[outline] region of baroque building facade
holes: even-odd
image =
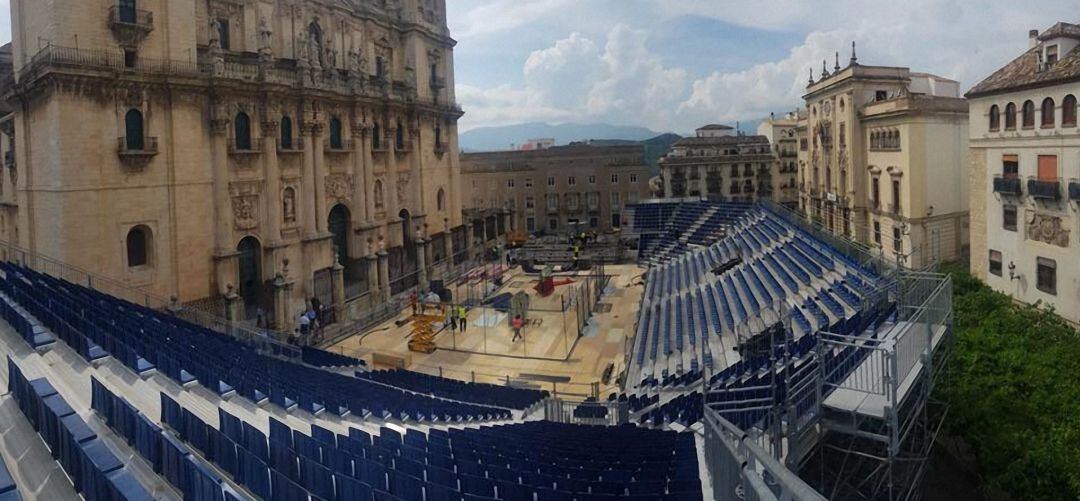
[[[968,127],[965,101],[959,95],[958,82],[900,67],[867,66],[858,63],[853,50],[847,67],[840,68],[838,54],[831,74],[824,64],[818,81],[811,76],[807,89],[805,125],[798,119],[797,134],[805,130],[806,143],[800,137],[799,166],[799,210],[831,233],[851,238],[878,250],[886,258],[916,269],[932,262],[954,260],[966,255],[968,244],[967,186],[964,173],[968,146]]]
[[[779,179],[779,159],[774,153],[771,141],[767,135],[744,135],[728,125],[712,124],[696,129],[695,136],[681,139],[675,142],[668,153],[659,162],[665,198],[704,197],[736,201],[753,201],[759,198],[771,198],[778,194],[773,182]]]
[[[454,104],[453,41],[446,26],[445,0],[63,0],[54,2],[12,1],[14,81],[5,95],[12,108],[14,198],[5,203],[5,216],[15,223],[3,236],[24,248],[184,303],[206,302],[237,320],[262,309],[276,327],[287,328],[308,297],[339,306],[349,297],[362,295],[375,304],[413,284],[426,285],[431,245],[448,246],[465,236],[458,190],[457,121],[463,112]]]
[[[607,232],[621,228],[623,207],[650,197],[650,171],[645,159],[645,150],[643,145],[597,145],[581,142],[563,146],[553,146],[527,150],[468,153],[462,155],[462,169],[463,204],[476,214],[494,211],[506,215],[509,223],[505,229],[523,231],[529,234],[559,234],[572,228],[586,231]],[[486,230],[489,237],[494,232]],[[479,231],[473,238],[481,237]]]
[[[1080,24],[1058,23],[1044,31],[1032,30],[1028,35],[1029,49],[976,85],[966,95],[970,104],[971,261],[972,273],[993,288],[1025,303],[1042,302],[1073,323],[1080,323],[1080,216],[1080,136],[1077,101],[1080,96]]]

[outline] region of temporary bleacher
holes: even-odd
[[[428,395],[460,401],[512,409],[523,410],[532,406],[549,395],[547,391],[526,389],[462,381],[404,370],[381,370],[366,372],[356,372],[357,377]]]
[[[238,394],[256,403],[268,401],[285,409],[299,408],[314,414],[328,412],[338,415],[356,414],[362,416],[373,415],[378,418],[422,422],[473,421],[507,419],[512,416],[508,409],[479,405],[420,395],[386,385],[322,370],[261,354],[232,338],[157,311],[137,305],[9,263],[0,264],[5,276],[0,282],[0,301],[5,318],[12,317],[11,325],[26,323],[35,331],[50,333],[67,344],[89,362],[111,354],[138,375],[160,372],[181,385],[198,383],[220,395]]]
[[[733,222],[739,219],[750,207],[747,203],[696,201],[691,202],[655,201],[628,206],[628,235],[636,236],[639,240],[638,255],[640,262],[653,265],[662,263],[678,256],[692,248],[711,244],[725,235]]]
[[[151,496],[103,441],[71,407],[46,378],[28,380],[14,360],[8,359],[8,387],[23,414],[70,479],[74,489],[88,501],[107,500],[150,500]]]
[[[727,236],[706,247],[690,251],[648,270],[627,379],[630,389],[681,386],[697,380],[702,372],[717,373],[743,360],[738,348],[742,342],[789,318],[792,338],[797,340],[820,329],[827,329],[855,316],[863,307],[862,298],[871,290],[876,279],[872,273],[768,210],[755,206],[727,228]]]

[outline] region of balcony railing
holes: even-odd
[[[228,151],[230,154],[239,155],[246,155],[261,154],[263,151],[263,138],[251,138],[248,144],[242,146],[237,143],[237,141],[233,140],[229,142]]]
[[[1071,180],[1068,187],[1069,200],[1076,201],[1080,201],[1080,181],[1076,180]]]
[[[154,137],[143,137],[141,141],[141,148],[138,141],[133,141],[129,146],[128,137],[118,137],[118,153],[123,156],[152,156],[158,154],[158,138]]]
[[[354,142],[350,139],[344,139],[335,145],[328,139],[324,141],[324,151],[328,153],[348,153],[354,150]]]
[[[1039,178],[1033,177],[1028,179],[1027,183],[1028,193],[1032,198],[1041,199],[1056,200],[1061,198],[1061,180],[1058,178]]]
[[[996,175],[993,179],[993,192],[1005,195],[1018,196],[1022,195],[1022,184],[1020,178],[1013,176],[1008,176]]]
[[[298,154],[303,152],[304,150],[303,142],[301,141],[293,140],[291,144],[286,147],[278,143],[277,148],[277,152],[280,154]]]
[[[224,65],[218,65],[206,56],[199,54],[196,60],[184,59],[157,59],[139,54],[135,59],[125,58],[125,53],[118,49],[91,49],[68,47],[51,44],[43,47],[18,71],[17,81],[32,80],[53,72],[75,71],[81,74],[95,70],[106,71],[102,78],[115,78],[115,71],[139,73],[139,78],[177,76],[203,78],[212,77],[217,79],[322,89],[334,92],[386,97],[384,90],[364,83],[378,81],[376,77],[319,79],[314,81],[307,77],[302,70],[290,67],[281,67],[258,60],[253,57],[227,61]],[[418,97],[403,91],[389,94],[392,99],[407,100],[457,112],[461,110],[455,102],[433,97]],[[124,27],[127,31],[135,31],[131,24],[113,23],[114,28]],[[136,20],[141,23],[149,17],[136,15]],[[399,82],[393,82],[394,88],[406,88]],[[383,78],[384,86],[392,83]]]
[[[889,203],[889,213],[895,215],[900,215],[902,209],[900,205],[895,203],[891,203],[890,205]]]
[[[137,43],[145,38],[153,29],[153,13],[149,11],[143,11],[126,6],[112,5],[109,9],[109,26],[112,30],[113,35],[122,41],[128,43]]]

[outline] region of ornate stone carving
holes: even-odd
[[[261,57],[265,59],[272,58],[272,42],[273,32],[264,16],[259,21],[258,26],[259,44],[258,51]]]
[[[234,229],[242,231],[251,230],[257,228],[259,224],[259,193],[261,190],[261,184],[257,182],[252,182],[236,182],[230,184],[231,203],[234,219]]]
[[[297,205],[296,198],[296,190],[293,186],[288,186],[283,189],[282,200],[282,211],[284,222],[289,226],[295,225],[297,222],[297,216],[296,209]]]
[[[409,183],[410,177],[408,172],[399,172],[396,187],[396,197],[399,206],[403,206],[406,204],[407,194],[407,190]]]
[[[1047,214],[1043,214],[1032,212],[1026,223],[1026,235],[1027,239],[1046,243],[1065,248],[1069,247],[1070,230],[1063,225],[1061,217]]]
[[[325,185],[327,194],[332,198],[341,199],[351,199],[353,192],[353,187],[352,176],[347,174],[332,174],[326,177]]]

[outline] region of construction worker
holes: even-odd
[[[458,317],[458,321],[461,332],[464,334],[466,330],[468,321],[467,320],[467,312],[465,306],[461,303],[457,308]]]

